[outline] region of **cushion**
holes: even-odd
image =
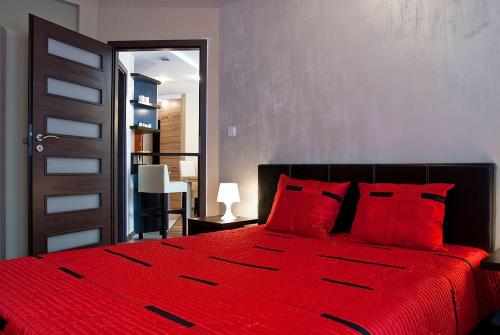
[[[365,242],[385,245],[389,245],[428,250],[444,250],[443,241],[443,224],[445,213],[445,202],[448,190],[452,189],[454,184],[427,184],[423,185],[379,183],[375,184],[359,183],[360,197],[357,207],[355,218],[350,235],[355,239]]]
[[[345,194],[349,186],[350,182],[338,183],[333,183],[310,180],[302,180],[291,178],[282,174],[279,181],[272,208],[264,229],[276,231],[291,233],[304,236],[323,239],[328,239],[340,210]]]

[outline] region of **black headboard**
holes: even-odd
[[[494,215],[495,203],[495,163],[474,163],[472,164],[269,164],[259,165],[258,170],[259,201],[258,208],[259,223],[265,223],[270,212],[280,174],[285,174],[293,178],[310,179],[335,182],[348,181],[352,182],[344,201],[341,212],[337,220],[334,230],[346,232],[350,231],[359,195],[357,183],[362,182],[372,183],[376,182],[421,184],[430,183],[454,183],[455,187],[448,194],[444,229],[444,239],[446,243],[465,245],[480,248],[490,252],[493,248],[494,229],[495,221]]]

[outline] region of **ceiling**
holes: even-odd
[[[137,51],[131,52],[134,56],[134,71],[156,79],[164,83],[180,81],[199,81],[199,50],[188,50],[184,51],[176,50],[174,51]],[[162,61],[165,56],[169,61]]]

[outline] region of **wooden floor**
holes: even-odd
[[[179,216],[174,225],[168,230],[167,234],[167,238],[179,237],[182,236],[182,221],[180,215]],[[149,233],[144,233],[144,239],[142,240],[152,240],[161,239],[161,236],[159,232],[147,232]],[[134,242],[140,241],[137,234],[135,234],[133,238],[129,242],[128,240],[129,243]]]

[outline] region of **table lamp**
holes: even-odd
[[[220,183],[219,189],[218,191],[217,202],[221,202],[225,204],[226,208],[225,214],[222,216],[222,220],[226,221],[230,221],[236,218],[233,214],[231,210],[232,204],[236,202],[240,202],[239,192],[237,183]]]

